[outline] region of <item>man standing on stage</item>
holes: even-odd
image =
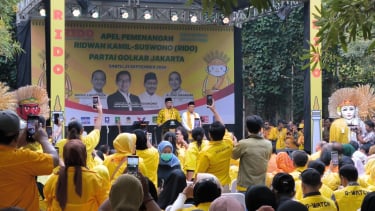
[[[168,97],[169,98],[165,98],[165,108],[161,109],[158,114],[157,119],[157,125],[160,126],[164,123],[169,120],[176,120],[179,122],[181,122],[181,117],[179,111],[173,107],[173,105],[172,98]]]
[[[201,122],[200,117],[198,113],[194,112],[195,106],[195,105],[194,101],[190,101],[188,104],[187,111],[182,114],[182,126],[187,130],[189,134],[189,138],[191,138],[191,133],[194,128],[199,127],[201,126]]]

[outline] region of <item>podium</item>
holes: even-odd
[[[180,126],[182,124],[175,119],[171,119],[166,121],[161,125],[158,127],[156,133],[157,133],[156,138],[157,136],[157,141],[159,144],[162,140],[164,133],[175,129]]]
[[[134,121],[132,127],[133,130],[138,129],[147,130],[148,124],[149,126],[149,121]]]

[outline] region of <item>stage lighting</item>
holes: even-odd
[[[152,14],[151,13],[149,10],[145,10],[144,13],[144,19],[148,20],[152,18]]]
[[[222,19],[222,23],[225,25],[229,24],[230,20],[228,17],[223,17]]]
[[[96,19],[99,18],[99,11],[96,9],[94,9],[90,11],[90,13],[91,17]]]
[[[44,7],[45,6],[41,6],[39,9],[39,13],[41,17],[42,16],[45,17],[46,15],[46,11]]]
[[[170,17],[170,19],[174,22],[178,21],[179,18],[177,12],[173,11],[172,10]]]
[[[81,11],[80,8],[77,7],[73,7],[72,10],[72,15],[75,17],[77,17],[81,15]]]
[[[193,13],[191,13],[190,16],[190,22],[192,23],[196,23],[198,19],[197,17],[198,16]]]
[[[129,17],[129,13],[126,9],[122,8],[120,8],[120,12],[121,18],[126,19],[130,18]]]

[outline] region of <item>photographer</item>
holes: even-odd
[[[20,120],[16,113],[9,110],[0,111],[0,154],[2,155],[0,161],[0,208],[17,207],[27,210],[39,210],[38,190],[35,184],[35,177],[41,175],[46,175],[51,174],[53,169],[58,165],[59,161],[57,153],[53,146],[49,143],[47,134],[43,129],[39,127],[39,124],[35,124],[35,133],[32,137],[34,140],[40,143],[43,149],[43,153],[36,152],[25,149],[19,149],[17,148],[27,144],[26,137],[26,130],[20,131]]]

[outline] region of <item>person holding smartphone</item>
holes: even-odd
[[[191,133],[194,128],[199,127],[201,126],[201,122],[200,115],[196,112],[194,111],[195,107],[195,105],[194,101],[190,101],[187,105],[187,111],[182,114],[182,126],[188,131],[189,135],[189,139],[191,139]]]
[[[39,124],[35,124],[35,134],[31,137],[42,146],[43,151],[42,153],[20,148],[28,143],[26,140],[26,129],[22,130],[20,128],[20,119],[16,113],[10,110],[0,111],[0,152],[1,156],[0,163],[0,182],[1,180],[0,197],[0,208],[11,207],[17,207],[26,210],[39,210],[39,204],[38,191],[35,178],[37,176],[51,174],[54,168],[58,165],[59,161],[58,155],[55,149],[48,140],[48,136],[44,129]]]

